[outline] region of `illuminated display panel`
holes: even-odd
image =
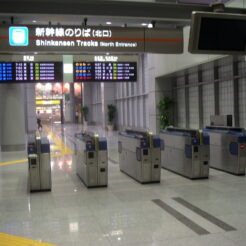
[[[0,62],[0,83],[23,83],[50,82],[59,82],[63,81],[63,74],[62,63],[60,62]]]
[[[75,62],[74,65],[74,81],[79,82],[136,82],[137,80],[137,63],[135,62],[88,62],[83,61],[79,62]]]

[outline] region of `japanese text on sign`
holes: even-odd
[[[35,36],[38,37],[79,37],[90,38],[88,37],[108,38],[112,37],[112,31],[110,30],[102,29],[104,30],[99,29],[83,28],[71,28],[55,27],[57,28],[51,27],[37,27],[35,30]]]

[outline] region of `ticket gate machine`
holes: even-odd
[[[210,137],[210,157],[211,155],[210,167],[224,171],[232,174],[239,175],[245,175],[246,155],[246,132],[244,128],[230,127],[211,126],[207,126],[204,131],[208,133]]]
[[[209,138],[208,134],[198,130],[186,129],[173,127],[169,127],[160,132],[161,144],[161,151],[162,167],[166,169],[174,172],[191,179],[208,178],[209,176],[209,161],[210,157],[209,150]]]
[[[37,132],[36,135],[33,135],[29,136],[28,141],[28,155],[29,177],[29,188],[31,192],[36,191],[50,191],[52,186],[51,177],[50,151],[50,145],[49,141],[47,137],[41,137]]]
[[[161,170],[161,159],[160,144],[160,140],[159,136],[153,134],[147,131],[139,130],[126,129],[125,131],[119,132],[118,141],[119,162],[120,166],[120,170],[139,182],[142,183],[151,183],[160,182]]]
[[[76,140],[76,170],[77,174],[85,185],[89,188],[94,187],[107,187],[108,183],[108,159],[107,142],[106,138],[99,137],[98,135],[93,133],[88,132],[86,133],[81,133],[75,134]]]

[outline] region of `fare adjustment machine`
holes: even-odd
[[[160,182],[161,166],[161,158],[160,139],[157,135],[153,135],[147,131],[130,129],[126,129],[125,131],[119,133],[118,140],[118,147],[120,166],[120,170],[130,176],[136,180],[141,183],[149,183]]]
[[[51,180],[51,176],[50,153],[50,145],[49,141],[47,137],[42,137],[37,133],[34,135],[29,136],[28,141],[28,156],[29,178],[29,187],[31,192],[38,191],[50,191],[52,185]]]
[[[75,134],[76,140],[76,170],[77,174],[85,185],[89,188],[96,187],[106,187],[108,184],[108,157],[107,142],[106,138],[99,137],[97,134],[87,132],[85,133],[81,133]]]

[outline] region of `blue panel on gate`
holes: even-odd
[[[50,145],[49,141],[47,137],[42,137],[41,140],[41,153],[50,153]]]
[[[203,133],[203,144],[205,145],[209,145],[210,143],[210,138],[208,134],[207,133]]]
[[[234,142],[231,142],[230,145],[230,153],[233,155],[238,155],[238,143]]]
[[[153,136],[153,147],[156,148],[160,148],[161,146],[161,142],[159,136]]]
[[[99,150],[107,150],[107,142],[106,138],[99,138]]]
[[[238,142],[241,143],[246,143],[246,136],[239,136],[238,138]]]

